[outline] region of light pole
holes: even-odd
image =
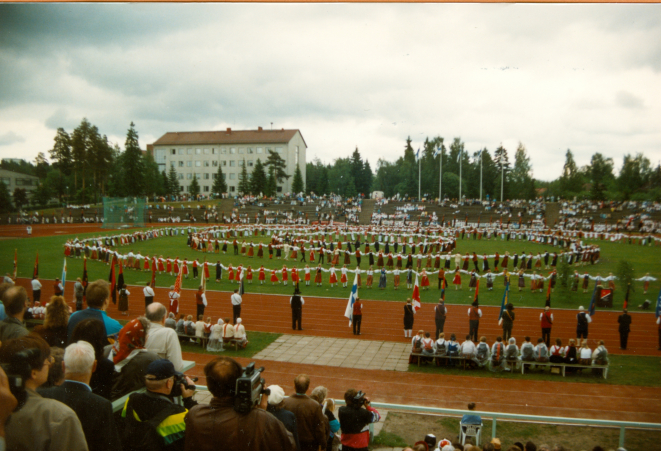
[[[439,205],[442,201],[442,157],[443,157],[441,148],[437,148],[437,152],[439,155],[440,164],[439,175]]]
[[[482,174],[483,176],[482,169],[482,158],[483,150],[481,150],[480,153],[480,202],[482,202],[482,187],[483,183]]]

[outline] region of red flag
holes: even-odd
[[[421,307],[418,279],[418,275],[416,273],[416,278],[415,283],[413,289],[412,298],[412,302],[414,313],[416,313]]]
[[[13,278],[15,281],[17,277],[17,249],[15,249],[14,265]]]
[[[179,269],[179,272],[175,281],[174,288],[173,292],[180,293],[181,291],[182,282],[183,270],[183,265],[181,265]]]
[[[205,279],[209,279],[209,273],[208,262],[205,261],[204,264],[204,277]]]
[[[549,277],[547,290],[546,301],[545,306],[550,307],[551,305],[551,294],[552,288],[551,277]]]
[[[480,279],[478,278],[476,282],[476,287],[474,297],[474,303],[479,303],[478,298],[479,289]]]
[[[114,255],[111,262],[111,269],[109,279],[111,296],[112,298],[113,304],[116,304],[117,299],[116,294],[117,294],[116,287],[115,266],[115,261],[116,257]]]
[[[627,309],[628,307],[629,296],[630,290],[630,284],[628,284],[627,289],[623,306],[623,309]]]
[[[37,251],[36,257],[34,269],[33,274],[33,278],[38,278],[38,264],[39,266],[38,259],[38,253]]]
[[[119,273],[115,289],[115,293],[123,288],[125,284],[124,280],[123,269],[122,260],[118,258],[119,268]]]
[[[156,265],[156,258],[155,256],[152,260],[151,270],[152,272],[151,277],[151,281],[150,285],[153,289],[155,287],[155,283]]]

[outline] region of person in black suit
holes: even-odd
[[[113,417],[112,405],[110,401],[93,393],[89,385],[92,374],[97,365],[94,348],[88,343],[83,340],[69,345],[65,351],[64,359],[65,381],[62,385],[40,390],[39,393],[45,398],[55,399],[69,406],[77,415],[82,427],[89,449],[103,451],[103,450],[116,451],[122,449]]]
[[[623,314],[618,317],[620,340],[620,349],[626,350],[628,342],[628,336],[630,331],[630,327],[632,320],[631,316],[628,313],[627,309],[623,309]]]

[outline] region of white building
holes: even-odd
[[[6,184],[8,192],[13,196],[14,189],[20,188],[25,190],[28,198],[32,195],[33,191],[36,190],[39,184],[39,178],[37,177],[20,173],[3,169],[0,169],[0,181]]]
[[[285,172],[291,177],[278,184],[278,192],[290,193],[296,166],[300,168],[305,184],[306,176],[306,144],[299,130],[264,130],[259,126],[257,130],[233,130],[229,127],[224,131],[192,132],[168,132],[147,148],[153,151],[154,158],[160,170],[169,173],[171,166],[176,169],[181,191],[187,193],[194,174],[198,180],[201,194],[209,195],[220,166],[228,187],[229,195],[238,195],[239,176],[245,163],[249,174],[259,158],[263,164],[269,156],[268,149],[277,152],[286,164]]]

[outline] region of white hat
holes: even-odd
[[[579,309],[579,311],[584,311],[585,310],[583,306],[580,306]]]
[[[270,390],[270,394],[268,397],[268,403],[273,406],[280,404],[284,400],[285,396],[285,392],[280,386],[276,385],[271,385],[267,388]]]

